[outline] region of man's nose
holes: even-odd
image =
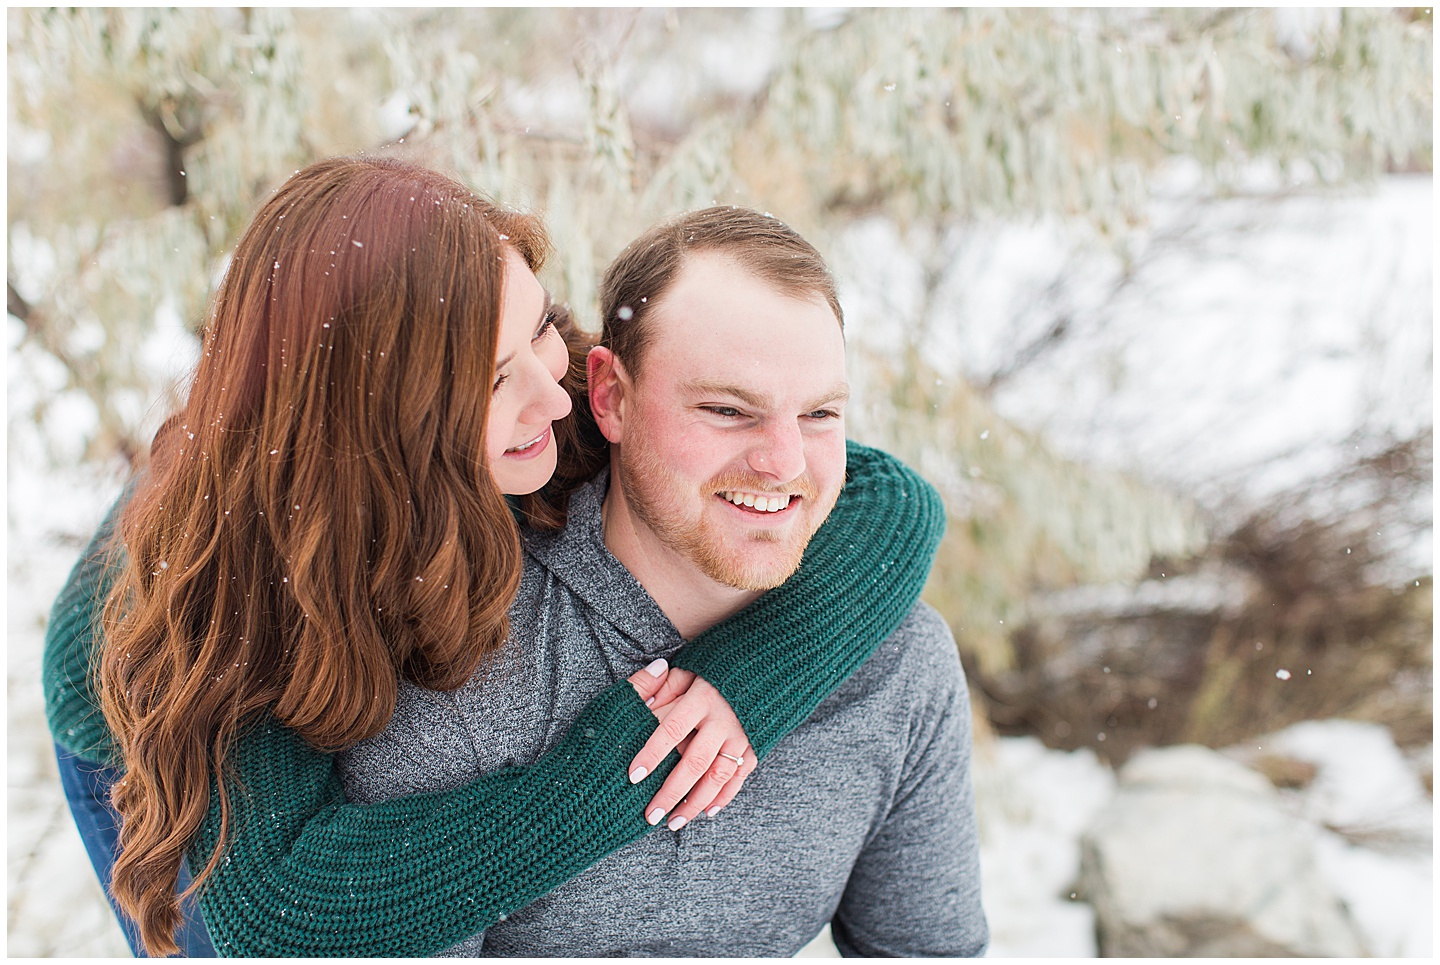
[[[789,482],[802,474],[806,467],[803,439],[798,425],[791,421],[768,425],[763,428],[761,437],[748,453],[748,465],[755,472],[767,476],[780,483]]]

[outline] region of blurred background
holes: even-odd
[[[186,383],[209,296],[258,202],[294,170],[321,156],[362,151],[416,157],[547,220],[558,253],[541,278],[589,323],[607,261],[653,220],[714,203],[748,204],[789,222],[826,254],[841,284],[853,387],[849,435],[903,456],[943,492],[951,521],[927,595],[953,627],[974,696],[985,897],[997,955],[1430,955],[1432,950],[1433,21],[1430,9],[937,10],[745,9],[423,10],[9,9],[7,13],[8,940],[11,955],[126,955],[61,798],[38,686],[46,613],[67,571]],[[1255,838],[1294,845],[1280,856],[1255,852]],[[1263,896],[1246,893],[1265,874],[1281,876]]]

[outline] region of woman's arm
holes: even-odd
[[[651,829],[641,812],[679,756],[673,754],[642,783],[630,785],[625,771],[654,729],[654,717],[623,680],[592,702],[556,748],[532,765],[489,774],[461,788],[362,806],[346,803],[332,756],[316,751],[267,716],[239,742],[234,755],[236,818],[226,856],[207,882],[199,904],[221,955],[426,955],[449,947],[528,903]],[[796,578],[682,649],[681,664],[697,670],[730,699],[756,750],[763,755],[873,652],[919,597],[944,525],[939,496],[915,474],[881,452],[850,445],[848,483],[831,517],[814,537]],[[55,607],[45,653],[47,709],[57,741],[92,756],[109,747],[86,674],[106,562],[93,543]],[[203,861],[212,851],[219,822],[217,805],[190,854]]]

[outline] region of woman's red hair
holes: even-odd
[[[106,604],[99,676],[103,711],[123,757],[124,775],[112,794],[123,821],[111,890],[153,954],[171,954],[180,913],[174,891],[179,866],[218,789],[225,830],[232,820],[223,774],[227,755],[248,720],[265,708],[319,749],[338,749],[380,731],[393,713],[399,676],[438,690],[458,687],[507,636],[507,608],[518,586],[521,564],[516,524],[485,463],[485,429],[492,384],[507,246],[538,268],[548,246],[538,220],[497,207],[447,177],[394,159],[325,160],[298,172],[271,195],[239,242],[213,304],[200,361],[186,404],[156,433],[151,461],[119,523],[123,571]],[[197,888],[213,870],[226,845],[221,842],[194,879]]]

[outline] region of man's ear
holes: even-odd
[[[632,391],[633,384],[620,359],[609,348],[597,346],[590,349],[586,359],[588,388],[591,410],[597,425],[607,440],[613,444],[622,442],[626,403]]]

